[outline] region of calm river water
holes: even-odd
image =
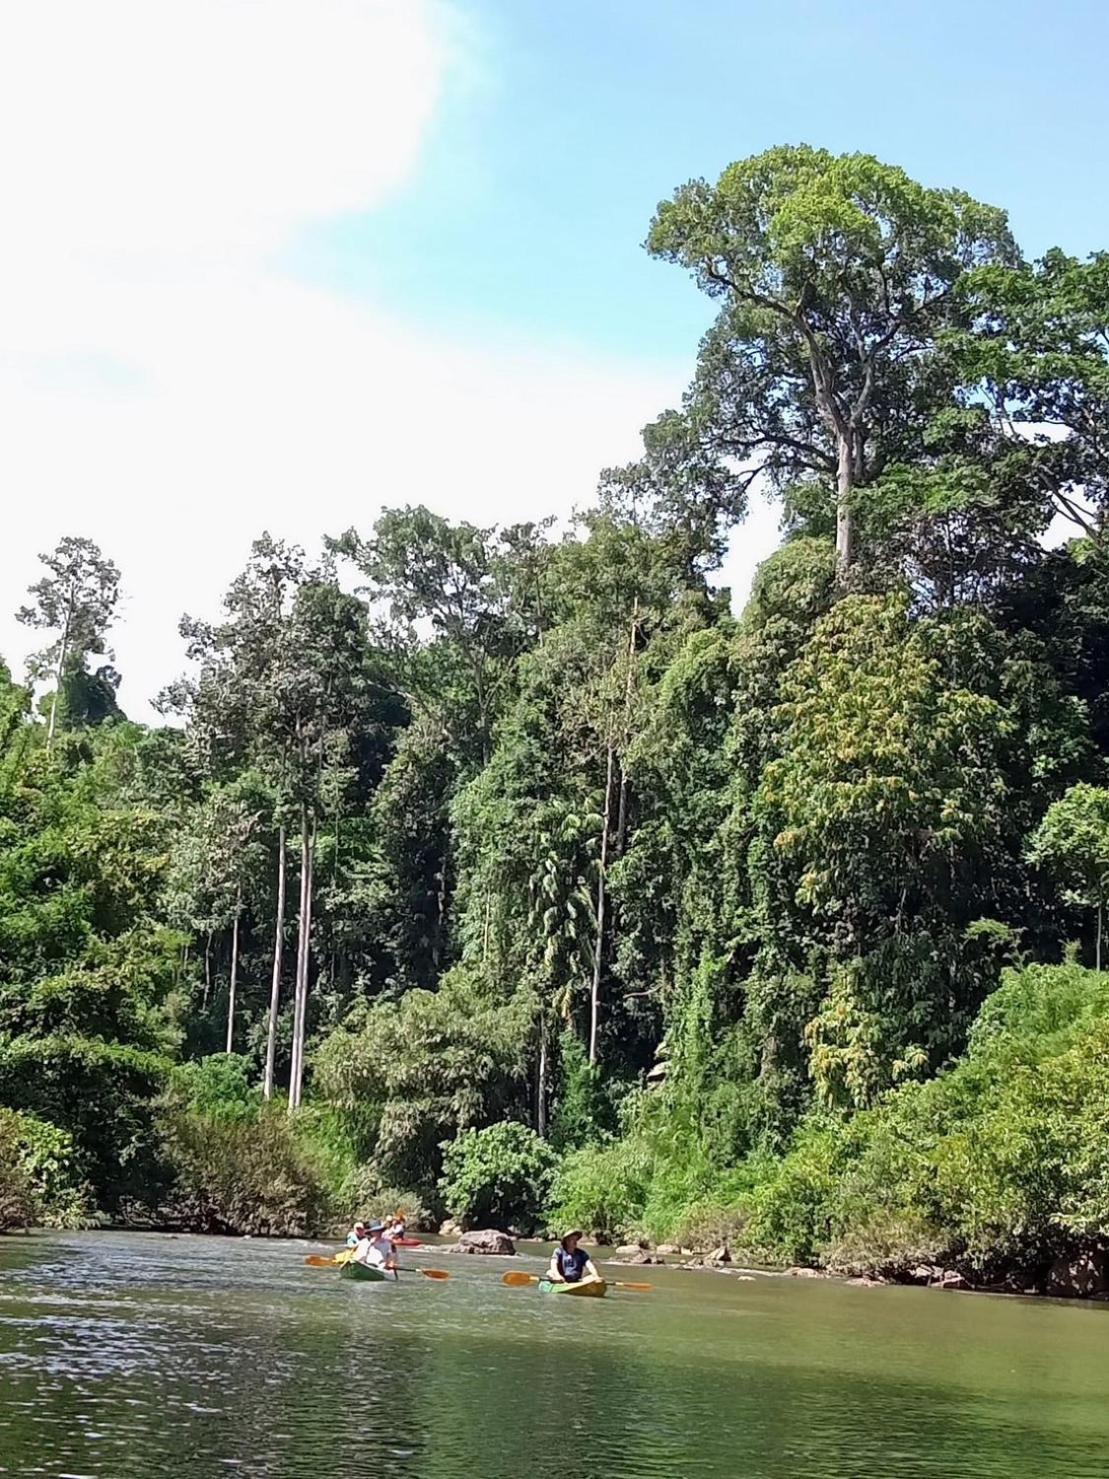
[[[309,1244],[96,1233],[0,1241],[0,1474],[64,1479],[211,1479],[222,1474],[340,1479],[684,1479],[688,1476],[817,1479],[1109,1476],[1109,1309],[902,1289],[867,1290],[819,1282],[645,1270],[654,1293],[611,1293],[607,1301],[557,1301],[498,1283],[506,1267],[533,1268],[534,1262],[448,1257],[427,1249],[408,1259],[451,1269],[451,1282],[436,1284],[413,1275],[394,1285],[354,1285],[302,1265]]]

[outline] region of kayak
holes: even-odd
[[[348,1262],[341,1265],[339,1269],[339,1277],[355,1281],[374,1282],[385,1281],[387,1277],[386,1273],[380,1269],[355,1262]]]
[[[409,1237],[398,1238],[390,1239],[394,1247],[413,1248],[423,1247],[421,1240]]]
[[[598,1298],[606,1297],[607,1285],[603,1279],[590,1280],[573,1283],[560,1283],[541,1280],[538,1285],[539,1293]]]

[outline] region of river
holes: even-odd
[[[407,1260],[450,1269],[449,1283],[403,1275],[398,1285],[350,1284],[302,1264],[310,1244],[88,1232],[0,1240],[0,1474],[76,1479],[208,1479],[224,1474],[289,1479],[688,1479],[843,1479],[1109,1476],[1109,1308],[893,1288],[865,1289],[826,1282],[634,1270],[655,1285],[651,1294],[611,1293],[606,1301],[557,1300],[499,1284],[507,1267],[534,1269],[538,1262],[451,1257],[427,1248]]]

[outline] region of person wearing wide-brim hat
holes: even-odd
[[[599,1279],[600,1275],[588,1254],[579,1246],[583,1233],[581,1229],[573,1228],[564,1233],[559,1244],[553,1251],[547,1275],[548,1281],[556,1283],[573,1283]]]
[[[354,1261],[383,1270],[392,1270],[395,1266],[392,1244],[385,1234],[385,1225],[379,1220],[375,1220],[363,1228],[362,1236],[355,1248]]]

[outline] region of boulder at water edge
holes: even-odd
[[[450,1253],[482,1254],[500,1256],[514,1256],[516,1251],[513,1241],[506,1233],[491,1229],[464,1232],[457,1243],[443,1251]]]

